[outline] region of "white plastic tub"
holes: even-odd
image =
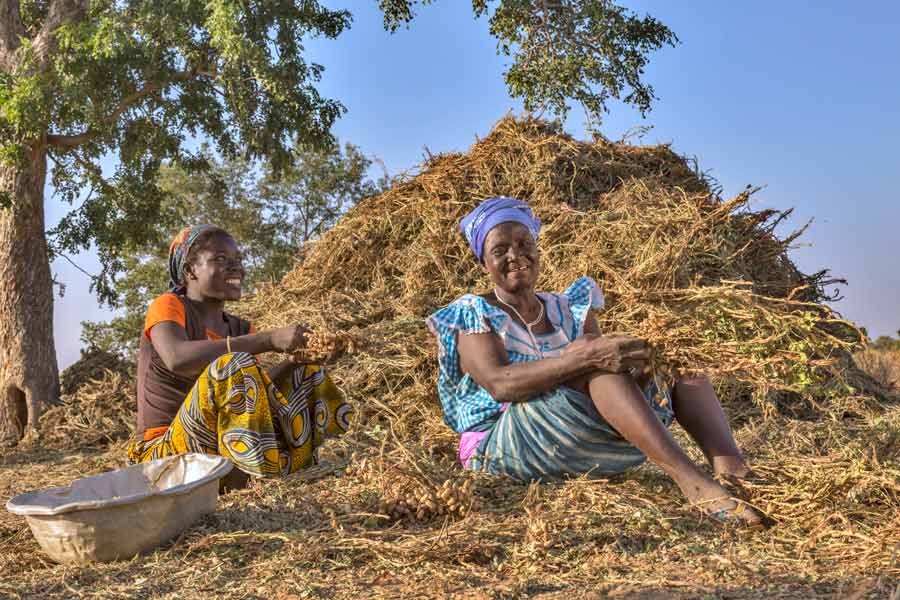
[[[152,461],[74,481],[68,486],[20,494],[7,502],[6,507],[12,513],[24,516],[39,544],[50,557],[59,562],[74,563],[103,562],[128,558],[154,547],[178,534],[201,516],[215,510],[218,493],[218,480],[231,470],[233,464],[227,458],[200,454],[185,454]]]

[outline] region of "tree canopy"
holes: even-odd
[[[491,34],[497,39],[497,52],[513,59],[504,75],[511,96],[521,98],[527,111],[545,110],[564,118],[570,108],[569,101],[574,101],[583,106],[589,119],[599,123],[613,98],[635,106],[645,116],[655,98],[653,87],[642,80],[649,53],[666,45],[674,46],[679,40],[673,31],[649,15],[642,18],[610,0],[471,0],[476,18],[488,17]],[[413,20],[415,5],[429,5],[435,0],[380,0],[386,29],[394,31]]]
[[[8,165],[25,160],[27,145],[44,140],[51,162],[51,182],[58,198],[77,206],[50,234],[51,250],[76,252],[95,244],[104,272],[95,285],[102,299],[114,299],[111,276],[123,268],[122,252],[148,242],[146,223],[156,218],[163,191],[157,179],[161,165],[166,162],[192,173],[210,169],[208,157],[191,149],[197,139],[210,141],[227,159],[265,157],[276,173],[291,162],[293,146],[320,147],[331,143],[331,126],[345,108],[337,101],[323,98],[315,88],[323,67],[303,60],[304,39],[311,36],[337,37],[351,22],[348,10],[330,10],[314,0],[264,0],[249,3],[232,0],[56,0],[52,2],[4,0],[4,43],[18,45],[19,64],[0,77],[0,156]],[[111,155],[115,160],[115,172],[104,174],[100,160]]]

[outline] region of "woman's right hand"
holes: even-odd
[[[652,356],[651,349],[645,340],[624,334],[615,334],[604,336],[588,333],[576,339],[564,350],[563,355],[574,355],[584,364],[592,369],[610,373],[643,372],[646,368]]]
[[[270,333],[270,341],[274,351],[285,353],[290,353],[304,346],[306,341],[306,334],[310,331],[306,326],[298,324],[273,330]]]

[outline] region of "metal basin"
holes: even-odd
[[[184,454],[148,462],[74,481],[69,486],[24,493],[9,500],[5,507],[12,513],[24,516],[40,546],[54,560],[64,563],[104,562],[128,558],[152,548],[177,535],[201,516],[215,510],[218,493],[218,480],[229,472],[233,465],[226,457],[198,454]]]

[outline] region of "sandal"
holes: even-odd
[[[759,529],[765,527],[764,519],[762,515],[758,512],[748,503],[738,498],[730,497],[721,497],[692,503],[691,506],[696,508],[705,516],[722,525],[739,527],[745,529]],[[712,509],[705,508],[703,505],[711,502],[715,502],[727,499],[735,502],[736,506],[732,508]]]

